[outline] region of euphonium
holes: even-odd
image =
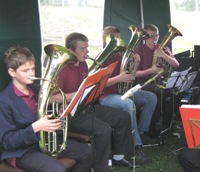
[[[94,59],[89,57],[85,57],[88,58],[93,61],[93,63],[89,68],[88,76],[89,75],[90,75],[94,73],[96,71],[102,67],[102,66],[106,61],[107,60],[114,54],[118,52],[120,52],[125,51],[126,47],[125,42],[124,43],[123,39],[109,35],[106,38],[106,45],[102,52]]]
[[[182,36],[182,33],[177,29],[173,26],[169,24],[166,26],[168,27],[168,31],[165,35],[163,39],[158,48],[159,48],[163,49],[167,44],[177,36]],[[160,66],[163,68],[163,72],[162,74],[164,80],[165,78],[165,80],[170,77],[172,70],[171,64],[170,66],[165,60],[164,60],[156,56],[154,56],[153,59],[152,66],[156,64],[162,65]]]
[[[141,41],[143,39],[147,38],[148,34],[142,29],[138,27],[131,25],[130,24],[129,29],[131,32],[132,33],[131,38],[124,54],[122,58],[121,66],[120,69],[120,73],[127,71],[131,74],[136,74],[136,71],[140,61],[140,59],[139,59],[135,61],[131,60],[133,59],[131,55],[133,52],[135,48],[139,41]],[[118,90],[119,94],[123,94],[129,90],[133,85],[134,80],[130,82],[120,82],[118,85]]]
[[[77,59],[69,50],[61,46],[52,44],[50,45],[45,46],[44,50],[47,55],[49,58],[49,62],[43,79],[41,79],[42,81],[41,86],[38,97],[38,108],[37,110],[38,114],[38,118],[41,118],[48,114],[48,106],[50,98],[55,92],[59,92],[62,94],[63,98],[63,103],[62,107],[65,108],[67,103],[66,97],[65,97],[63,92],[57,87],[57,81],[58,75],[61,70],[66,63],[74,63],[78,60]],[[39,144],[42,151],[52,156],[58,156],[65,148],[66,150],[67,138],[67,131],[68,119],[66,116],[65,119],[62,119],[63,123],[62,127],[58,130],[53,132],[48,132],[40,131],[40,140]],[[61,136],[63,141],[60,145],[57,139],[59,133],[59,137]],[[59,113],[57,109],[57,115],[54,114],[54,118],[60,118]]]

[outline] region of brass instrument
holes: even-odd
[[[44,78],[41,78],[42,81],[41,86],[39,93],[38,100],[38,107],[37,111],[39,119],[43,117],[48,114],[48,106],[50,98],[55,92],[60,92],[60,93],[63,97],[63,106],[62,104],[63,111],[66,106],[67,102],[66,98],[64,94],[58,87],[56,83],[57,81],[58,75],[61,70],[66,63],[73,63],[77,62],[77,58],[67,49],[63,47],[58,45],[51,44],[46,46],[45,46],[44,50],[47,55],[48,57],[49,55],[49,62],[45,73]],[[63,124],[61,128],[57,131],[51,132],[40,131],[40,139],[39,143],[40,147],[43,152],[55,157],[59,155],[65,148],[66,150],[67,140],[68,118],[66,117],[62,119]],[[63,141],[60,145],[57,139],[58,135],[63,138],[62,139]],[[59,112],[58,109],[55,115],[54,113],[54,118],[60,118]],[[34,79],[39,79],[37,78],[31,78]]]
[[[177,36],[182,36],[182,33],[177,29],[173,26],[169,24],[166,26],[168,27],[168,31],[165,35],[163,39],[158,48],[159,48],[163,49],[167,44]],[[171,64],[170,66],[165,60],[164,60],[156,56],[154,56],[153,59],[152,66],[156,64],[162,65],[160,66],[162,67],[164,71],[162,75],[163,79],[165,80],[169,78],[171,74],[172,70]]]
[[[121,96],[122,101],[123,100],[130,97],[134,95],[134,93],[141,89],[145,86],[154,81],[155,81],[158,76],[163,73],[163,69],[159,71],[156,75],[145,82],[142,86],[139,84],[138,84],[130,89]]]
[[[135,48],[139,41],[140,41],[147,38],[148,36],[148,34],[142,29],[138,27],[131,25],[129,27],[130,32],[131,30],[132,35],[128,45],[122,59],[120,70],[120,73],[127,71],[131,74],[135,75],[140,61],[140,59],[139,59],[135,61],[131,60],[133,59],[131,55],[133,52]],[[119,94],[123,94],[129,90],[133,85],[134,80],[130,82],[120,82],[118,85],[118,90]]]
[[[93,61],[93,64],[89,67],[88,76],[92,74],[96,71],[102,67],[102,66],[106,61],[107,60],[115,53],[125,51],[126,47],[125,42],[124,43],[123,39],[109,35],[106,38],[106,45],[102,52],[94,59],[87,56],[86,58],[87,58]]]

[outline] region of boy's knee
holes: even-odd
[[[56,163],[51,163],[50,165],[50,162],[48,166],[46,170],[45,168],[44,171],[53,172],[57,171],[62,172],[66,172],[66,167],[64,166],[65,165],[60,162]]]
[[[106,126],[102,126],[104,131],[104,134],[108,133],[106,134],[109,135],[112,133],[112,129],[110,125],[104,125]]]

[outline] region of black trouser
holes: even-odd
[[[16,163],[17,167],[24,170],[28,172],[57,172],[67,172],[66,168],[62,162],[58,160],[60,158],[66,158],[71,159],[76,161],[76,164],[75,164],[70,172],[87,172],[92,166],[92,151],[91,147],[83,143],[79,143],[79,142],[68,139],[67,144],[67,150],[63,151],[61,155],[58,159],[49,156],[37,150],[31,150],[23,155],[22,157],[18,158],[17,159]]]
[[[108,171],[108,162],[111,143],[111,134],[114,133],[112,139],[113,137],[113,148],[114,154],[133,154],[133,141],[131,131],[131,127],[130,116],[127,112],[120,109],[104,106],[99,105],[95,105],[92,113],[88,111],[89,112],[79,114],[69,119],[69,131],[81,133],[85,134],[94,135],[94,151],[95,155],[94,159],[95,161],[94,166],[95,172],[104,172]],[[114,132],[111,131],[114,129]]]
[[[186,172],[199,172],[200,170],[200,150],[198,149],[193,149],[185,148],[181,150],[178,156],[178,159],[180,164],[184,170]]]
[[[157,105],[154,111],[150,125],[149,129],[149,133],[153,135],[156,131],[156,124],[160,118],[161,116],[162,118],[162,124],[161,129],[165,129],[169,127],[171,122],[173,113],[177,112],[180,105],[180,102],[182,95],[183,94],[177,95],[176,96],[174,92],[173,94],[173,90],[167,90],[163,88],[158,86],[154,83],[151,83],[146,86],[142,89],[153,92],[157,95]],[[180,116],[179,114],[178,116]]]

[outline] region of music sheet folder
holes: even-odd
[[[74,96],[69,104],[64,111],[61,116],[61,118],[66,116],[70,114],[72,116],[73,116],[79,113],[91,104],[94,100],[98,99],[104,88],[106,83],[116,66],[118,62],[115,62],[110,65],[106,67],[101,69],[93,74],[84,79],[78,90]]]
[[[180,112],[182,121],[185,134],[188,147],[189,148],[194,148],[199,149],[200,147],[200,105],[183,105],[179,108]]]

